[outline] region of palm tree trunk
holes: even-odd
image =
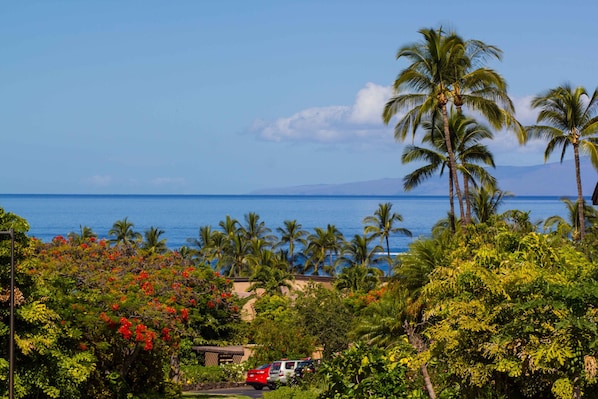
[[[389,238],[387,234],[385,237],[387,252],[388,260],[387,258],[388,266],[388,277],[392,276],[391,275],[391,262],[392,264],[390,253],[389,242]]]
[[[450,207],[449,216],[449,220],[451,231],[454,233],[456,230],[455,214],[454,197],[454,190],[453,177],[452,173],[449,172],[449,201]]]
[[[407,335],[409,343],[414,347],[418,353],[420,353],[427,349],[426,344],[421,337],[415,330],[415,327],[405,320],[403,326]],[[432,399],[436,399],[436,395],[431,379],[427,370],[427,364],[424,363],[420,368],[426,389],[430,398]]]
[[[464,225],[465,223],[465,211],[464,211],[462,194],[460,188],[457,174],[455,156],[453,151],[449,127],[448,115],[447,111],[446,104],[444,104],[441,109],[442,113],[444,129],[445,140],[448,154],[449,158],[449,171],[452,177],[455,190],[457,195],[457,199],[459,204],[460,210],[461,223]],[[453,216],[454,218],[454,210],[452,210]]]
[[[465,223],[470,225],[471,221],[471,201],[469,193],[469,181],[468,177],[464,175],[463,177],[464,187],[464,193],[466,208],[466,218]]]
[[[578,197],[579,228],[580,231],[579,238],[580,241],[584,239],[585,235],[585,226],[584,207],[584,203],[582,189],[582,185],[580,171],[579,148],[578,141],[573,143],[575,165],[576,181],[577,185]]]

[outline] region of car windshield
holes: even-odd
[[[262,365],[256,368],[256,370],[262,370],[267,368],[271,365],[269,364],[266,364]]]

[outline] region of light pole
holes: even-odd
[[[9,347],[9,385],[8,389],[9,395],[9,399],[13,399],[14,389],[14,334],[15,330],[14,321],[14,316],[15,300],[14,295],[15,285],[14,250],[15,239],[14,238],[14,230],[12,229],[5,231],[0,231],[0,235],[8,235],[11,240],[11,254],[10,277],[10,291],[9,295],[10,317]]]

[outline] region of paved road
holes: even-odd
[[[269,390],[265,387],[263,391],[256,390],[251,387],[239,387],[235,388],[215,389],[211,390],[197,391],[200,393],[218,394],[239,395],[244,395],[249,397],[257,399],[263,397],[263,392]]]

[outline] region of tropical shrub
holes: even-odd
[[[297,313],[292,307],[288,298],[275,295],[266,295],[255,302],[256,315],[249,328],[250,341],[256,345],[249,364],[253,365],[268,363],[281,358],[300,359],[311,356],[315,348],[314,338],[307,333],[297,321]]]
[[[124,251],[92,237],[80,244],[57,237],[50,243],[36,243],[32,256],[23,265],[38,283],[40,295],[47,298],[47,306],[54,309],[65,331],[66,345],[93,359],[92,372],[82,382],[81,398],[114,398],[127,394],[140,395],[149,393],[162,394],[173,391],[169,381],[179,382],[179,349],[184,341],[209,342],[227,337],[233,330],[232,323],[238,320],[238,306],[231,292],[232,283],[205,266],[193,266],[176,253],[137,255],[130,251]]]
[[[461,393],[466,397],[553,398],[595,397],[597,390],[598,324],[598,265],[576,249],[572,242],[555,235],[519,232],[508,226],[497,224],[493,226],[479,225],[471,228],[476,231],[451,254],[445,266],[434,269],[430,275],[430,283],[423,289],[427,304],[426,319],[430,326],[426,331],[430,344],[428,355],[445,365],[453,380],[461,385]]]
[[[362,344],[355,344],[347,350],[338,354],[330,360],[322,364],[318,372],[324,380],[326,386],[319,398],[324,399],[385,398],[407,398],[418,397],[422,394],[420,389],[409,385],[406,375],[406,368],[393,355],[378,347],[372,347]]]

